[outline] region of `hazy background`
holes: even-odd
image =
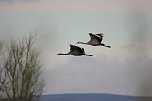
[[[152,96],[152,45],[151,47],[152,39],[152,0],[0,0],[0,41],[8,41],[12,39],[18,39],[30,33],[38,32],[36,44],[37,47],[41,50],[42,54],[41,56],[44,67],[43,77],[45,78],[47,84],[45,90],[44,94],[67,93],[108,93],[129,95],[148,96]],[[105,37],[103,42],[109,45],[111,45],[111,49],[100,47],[93,47],[89,46],[81,45],[80,46],[85,48],[86,53],[95,55],[93,57],[89,57],[81,56],[83,57],[65,56],[57,56],[56,54],[60,52],[65,53],[69,51],[69,44],[74,44],[78,41],[84,41],[84,42],[89,40],[88,32],[97,33],[103,32]]]

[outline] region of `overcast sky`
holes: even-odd
[[[152,1],[150,0],[0,0],[0,40],[7,41],[14,39],[18,39],[26,35],[35,31],[38,31],[37,41],[36,43],[38,47],[42,52],[43,69],[44,69],[43,75],[46,81],[45,94],[64,93],[108,93],[129,95],[133,95],[152,96],[152,78],[151,80],[152,72],[152,48],[151,44],[152,34]],[[78,41],[88,41],[90,32],[94,33],[98,33],[103,32],[105,36],[103,42],[113,47],[110,49],[102,47],[95,47],[80,45],[78,46],[84,47],[87,54],[93,54],[93,57],[89,57],[81,56],[83,57],[65,56],[57,56],[56,54],[60,52],[65,53],[69,51],[69,44],[74,44]]]

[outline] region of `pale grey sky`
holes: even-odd
[[[50,94],[59,93],[109,93],[129,95],[139,95],[152,96],[152,78],[151,80],[152,72],[152,62],[152,52],[151,42],[152,36],[152,10],[150,5],[151,1],[149,0],[134,0],[129,2],[129,0],[88,0],[90,1],[82,0],[71,0],[73,1],[66,0],[63,4],[63,0],[43,0],[45,1],[37,0],[28,1],[28,2],[16,0],[0,0],[0,40],[8,41],[12,39],[18,39],[27,34],[31,32],[36,30],[38,33],[37,39],[37,43],[38,48],[42,51],[42,59],[44,66],[44,70],[43,75],[46,80],[47,85],[44,93],[52,93]],[[81,45],[80,46],[85,48],[86,53],[95,55],[93,57],[89,57],[81,56],[83,57],[65,56],[57,56],[56,54],[60,52],[65,53],[69,51],[69,44],[74,44],[78,41],[84,41],[84,42],[89,40],[88,32],[96,33],[103,32],[105,36],[104,42],[112,46],[111,49],[100,47],[93,47],[89,46]]]

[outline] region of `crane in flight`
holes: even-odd
[[[84,48],[83,48],[73,45],[70,44],[70,51],[67,53],[59,53],[56,55],[68,55],[81,56],[83,55],[88,56],[92,56],[94,55],[89,55],[85,54]]]
[[[111,46],[105,45],[106,44],[102,43],[103,37],[103,33],[95,34],[89,33],[90,37],[90,40],[89,41],[85,43],[86,42],[80,42],[80,41],[76,43],[79,44],[84,44],[94,46],[102,46],[106,47],[111,48]]]

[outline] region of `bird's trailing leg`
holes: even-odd
[[[104,46],[110,48],[112,47],[110,46]]]
[[[106,48],[111,48],[111,46],[106,45],[102,43],[101,42],[101,46],[108,47]]]

